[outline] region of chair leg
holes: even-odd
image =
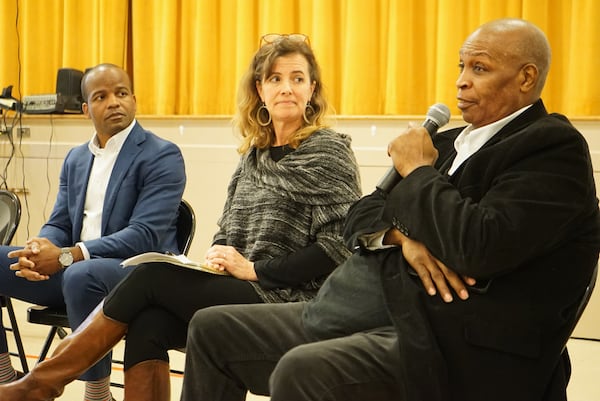
[[[18,356],[20,360],[23,372],[24,373],[28,373],[29,371],[28,365],[24,348],[22,340],[11,299],[5,296],[5,302],[11,326],[11,331],[13,332],[14,338],[18,352]]]
[[[57,326],[57,333],[56,333],[59,337],[60,339],[64,339],[68,334],[67,332],[63,327]]]
[[[47,355],[49,351],[55,336],[57,334],[59,327],[57,326],[52,326],[46,338],[39,356],[37,363],[39,363],[45,360]]]

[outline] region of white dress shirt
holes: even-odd
[[[511,121],[532,105],[529,105],[520,109],[508,116],[495,122],[479,128],[473,129],[472,125],[468,125],[456,138],[454,144],[457,154],[448,172],[448,175],[452,175],[468,158],[476,152],[490,139]]]
[[[136,122],[135,118],[130,125],[125,129],[109,138],[104,147],[100,148],[96,132],[94,134],[88,145],[90,151],[94,156],[93,164],[90,172],[87,189],[84,209],[82,229],[80,237],[82,241],[96,239],[101,236],[103,206],[108,185],[116,160],[125,141],[132,130]],[[90,253],[82,242],[76,243],[82,250],[85,259],[90,259]]]

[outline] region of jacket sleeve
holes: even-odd
[[[385,203],[383,219],[405,228],[408,236],[425,244],[432,254],[459,273],[480,279],[505,274],[549,253],[569,242],[586,230],[596,228],[597,203],[589,153],[584,139],[570,124],[557,117],[550,116],[502,138],[495,138],[468,159],[452,177],[447,177],[432,167],[420,167],[405,177],[394,189]]]
[[[392,227],[391,223],[385,220],[383,213],[387,195],[377,188],[373,193],[362,198],[350,207],[346,219],[344,230],[344,240],[347,247],[351,250],[357,250],[361,245],[359,238],[363,235],[370,234],[386,230]]]
[[[125,178],[118,188],[113,209],[103,213],[103,218],[108,214],[108,222],[103,222],[103,232],[100,238],[83,242],[93,257],[105,257],[124,258],[148,251],[177,251],[175,222],[186,182],[184,161],[181,152],[175,144],[165,141],[161,146],[149,148],[142,158],[141,154],[127,172]]]
[[[58,191],[55,203],[52,211],[47,221],[42,227],[38,235],[49,239],[54,244],[58,246],[71,246],[75,241],[72,235],[73,227],[71,216],[71,212],[69,209],[69,195],[68,174],[69,166],[73,153],[73,148],[67,154],[61,168]]]

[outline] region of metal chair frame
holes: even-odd
[[[5,190],[0,190],[0,205],[6,206],[10,216],[5,226],[0,233],[0,243],[3,245],[10,245],[20,222],[21,212],[21,206],[20,201],[17,195],[11,191]],[[17,352],[8,352],[13,356],[18,356],[24,373],[28,373],[29,369],[24,348],[13,305],[10,297],[4,295],[0,295],[0,307],[6,307],[10,323],[10,327],[4,326],[5,331],[12,332],[17,349]]]
[[[53,308],[39,305],[35,305],[28,308],[28,321],[35,324],[50,325],[51,327],[45,340],[37,362],[38,363],[46,359],[48,353],[55,337],[57,335],[62,339],[68,334],[64,328],[70,328],[70,326],[65,308]],[[195,214],[191,205],[187,201],[182,199],[179,209],[179,213],[177,223],[177,241],[178,247],[181,253],[187,255],[189,251],[195,232],[196,221]],[[124,384],[111,382],[111,386],[116,387],[123,388]],[[113,363],[124,365],[122,360],[113,359]],[[184,372],[177,370],[170,370],[174,373],[182,374]]]

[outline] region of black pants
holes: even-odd
[[[189,326],[185,371],[181,401],[244,401],[247,390],[255,394],[270,395],[272,401],[350,401],[355,400],[384,401],[397,400],[399,392],[393,373],[397,363],[396,333],[391,326],[322,341],[312,342],[311,338],[303,329],[301,318],[304,303],[220,306],[204,309],[195,314]]]
[[[248,282],[228,276],[215,275],[171,265],[159,263],[150,263],[136,268],[105,298],[104,313],[111,318],[129,325],[126,340],[125,356],[124,360],[126,369],[142,361],[158,359],[168,361],[168,350],[185,347],[189,321],[197,310],[210,306],[228,304],[262,303],[261,299]]]

